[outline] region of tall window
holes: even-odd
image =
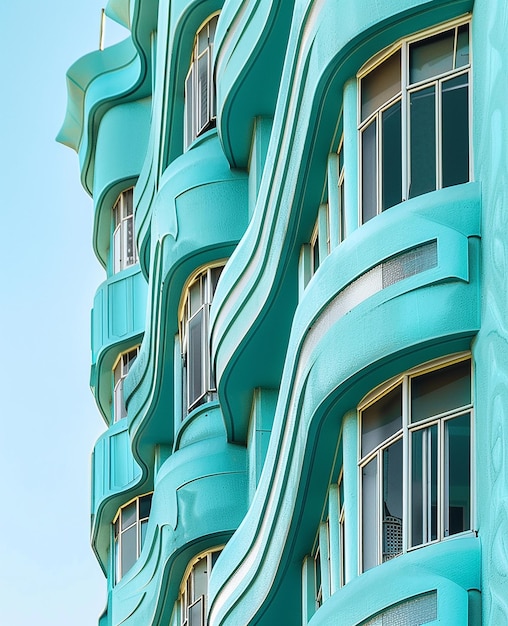
[[[429,36],[403,42],[400,47],[383,58],[381,62],[360,77],[359,123],[361,158],[361,191],[362,223],[401,201],[437,189],[470,181],[469,117],[469,82],[470,66],[469,43],[469,23],[463,23]]]
[[[345,201],[344,178],[344,160],[343,137],[341,137],[338,153],[338,190],[339,212],[339,244],[345,239]]]
[[[341,470],[338,483],[339,525],[339,537],[340,579],[340,586],[344,586],[345,582],[345,543],[346,539],[345,528],[345,516],[344,493],[343,470]]]
[[[192,565],[190,571],[186,577],[181,590],[180,606],[181,608],[181,622],[182,626],[204,626],[206,623],[206,618],[208,594],[208,585],[210,574],[221,552],[220,548],[201,555]]]
[[[131,350],[125,352],[120,355],[113,369],[114,385],[113,418],[115,423],[127,415],[123,391],[123,387],[125,379],[131,367],[139,352],[139,345]]]
[[[113,242],[113,264],[115,273],[120,271],[131,265],[135,264],[138,260],[135,242],[134,229],[133,200],[133,187],[122,192],[119,196],[113,208],[114,227]]]
[[[209,313],[215,290],[224,265],[220,265],[203,270],[193,278],[186,290],[181,311],[180,324],[180,336],[182,352],[184,415],[200,405],[215,398],[215,383],[210,364],[209,327]]]
[[[113,523],[114,535],[115,575],[115,581],[118,582],[123,576],[134,564],[139,557],[144,541],[150,513],[152,498],[152,493],[136,498],[124,506],[119,510]]]
[[[440,540],[472,528],[471,431],[472,401],[470,359],[463,359],[447,364],[440,364],[407,373],[395,380],[360,407],[360,451],[362,566],[363,571],[397,556],[405,550]]]
[[[185,147],[189,146],[195,138],[205,131],[214,126],[216,113],[215,88],[212,63],[213,46],[218,15],[214,15],[201,27],[196,36],[189,70],[185,83]]]

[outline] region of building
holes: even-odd
[[[107,428],[93,451],[91,539],[107,581],[108,601],[100,626],[289,625],[508,625],[508,218],[508,9],[505,0],[279,0],[183,0],[177,1],[109,0],[108,14],[132,32],[124,42],[83,57],[68,72],[68,112],[58,139],[78,151],[83,186],[94,197],[94,249],[107,274],[93,304],[91,385]]]

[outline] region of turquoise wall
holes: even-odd
[[[211,575],[208,601],[210,625],[279,623],[353,626],[406,599],[437,590],[437,622],[451,625],[508,624],[508,517],[507,348],[505,263],[508,131],[506,65],[507,10],[501,0],[421,0],[357,1],[183,0],[161,3],[110,1],[109,13],[132,29],[128,41],[80,60],[69,71],[69,108],[59,139],[78,151],[83,184],[95,196],[94,248],[108,275],[97,291],[92,313],[92,389],[108,427],[94,449],[92,467],[92,544],[108,579],[108,604],[100,625],[161,625],[179,623],[174,607],[188,562],[204,550],[227,543]],[[391,377],[430,360],[468,351],[472,352],[475,384],[475,519],[473,531],[409,552],[359,575],[358,428],[356,407],[367,393]],[[461,16],[472,11],[472,128],[473,182],[431,192],[393,207],[362,226],[359,222],[358,70],[382,49],[413,33]],[[199,268],[228,258],[211,307],[211,353],[219,399],[182,415],[178,313],[187,280]],[[217,125],[183,149],[184,89],[195,33],[208,16],[221,9],[213,52],[217,85]],[[325,591],[323,606],[316,611],[313,593],[313,552],[319,535],[341,468],[344,472],[344,504],[346,513],[345,586],[339,587],[337,538],[331,549],[333,593]],[[111,523],[119,507],[138,494],[155,491],[146,542],[139,559],[118,584],[114,584]],[[111,274],[111,209],[120,191],[134,184],[135,224],[140,263],[118,274]],[[337,215],[332,212],[329,250],[320,242],[325,257],[312,278],[309,273],[309,244],[320,206],[337,211],[337,149],[344,134],[346,240],[339,244]],[[367,273],[393,257],[421,245],[436,246],[436,265],[384,288],[365,288]],[[141,341],[141,351],[124,384],[128,418],[111,426],[111,371],[118,354]]]

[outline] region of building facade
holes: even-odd
[[[107,581],[107,604],[99,626],[390,625],[508,625],[508,167],[508,8],[504,0],[167,0],[110,0],[106,12],[131,32],[127,40],[78,60],[68,73],[68,111],[58,139],[78,152],[82,184],[94,200],[94,249],[107,274],[93,301],[91,386],[106,426],[92,453],[91,542]]]

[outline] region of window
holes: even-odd
[[[329,209],[328,204],[321,204],[318,210],[317,218],[312,233],[310,243],[310,276],[314,275],[319,267],[330,251],[330,244]]]
[[[182,354],[183,380],[183,414],[186,414],[198,406],[215,398],[215,383],[210,364],[209,331],[209,310],[223,266],[223,264],[200,271],[191,281],[186,290],[181,311],[180,324],[180,335]]]
[[[190,571],[185,579],[181,589],[180,605],[181,609],[181,626],[204,626],[206,622],[207,605],[209,576],[221,552],[221,549],[216,549],[201,555],[192,565]]]
[[[344,160],[343,137],[341,137],[338,153],[338,190],[339,212],[339,244],[345,239],[345,201],[344,178]]]
[[[342,586],[346,583],[345,576],[345,542],[346,538],[345,531],[345,516],[344,495],[343,472],[341,469],[338,484],[339,528],[339,557],[340,561],[339,565],[340,571],[340,586]]]
[[[113,523],[114,531],[115,578],[117,583],[134,564],[139,557],[144,541],[149,518],[152,500],[152,493],[136,498],[124,506],[119,510]]]
[[[323,600],[323,587],[322,583],[321,560],[321,555],[320,548],[319,543],[314,555],[314,572],[315,594],[315,600],[316,610],[322,606]]]
[[[127,412],[124,399],[123,390],[124,381],[131,367],[139,352],[139,345],[133,349],[123,353],[119,357],[113,369],[114,386],[113,403],[113,420],[116,422],[127,416]]]
[[[427,544],[472,529],[471,432],[472,400],[470,359],[462,359],[446,364],[440,363],[408,373],[389,383],[360,407],[360,425],[361,545],[363,571],[397,556],[405,550]],[[408,459],[408,471],[404,471],[405,464],[404,458]]]
[[[114,273],[118,272],[138,262],[138,260],[135,242],[134,231],[133,198],[133,187],[122,192],[119,196],[113,208],[114,225],[113,244],[113,257]]]
[[[359,125],[361,158],[361,222],[365,223],[377,214],[402,201],[433,190],[470,181],[469,117],[469,81],[470,67],[469,44],[469,23],[462,23],[435,34],[405,42],[360,77]]]
[[[212,16],[201,28],[196,35],[189,71],[185,81],[185,146],[187,147],[202,133],[215,125],[216,108],[215,95],[215,88],[212,63],[214,37],[219,14]]]
[[[311,275],[314,275],[318,268],[320,263],[320,251],[319,222],[319,218],[314,227],[313,233],[311,237],[310,247],[311,253],[310,259],[311,263]]]

